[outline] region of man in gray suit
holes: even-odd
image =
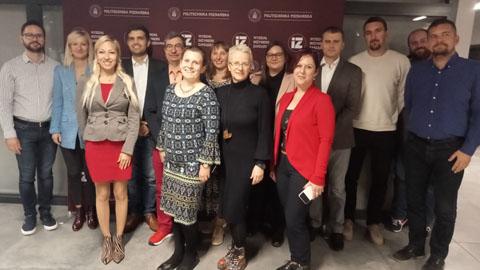
[[[323,57],[320,64],[320,68],[317,77],[315,81],[318,88],[331,97],[336,113],[336,127],[334,141],[328,165],[328,170],[327,191],[324,196],[313,201],[310,210],[311,224],[313,228],[313,233],[325,223],[327,228],[330,233],[329,240],[329,245],[331,249],[337,251],[342,250],[344,245],[343,240],[344,209],[346,200],[345,185],[345,175],[348,167],[351,149],[354,145],[354,137],[352,124],[352,120],[357,111],[360,97],[362,81],[362,73],[360,67],[348,62],[340,57],[342,51],[344,47],[343,30],[336,27],[327,27],[322,34],[322,45]],[[322,221],[322,209],[327,220]]]

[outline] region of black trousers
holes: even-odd
[[[345,219],[355,220],[355,216],[357,196],[357,185],[365,157],[369,152],[371,155],[371,183],[368,201],[367,212],[367,225],[381,223],[382,219],[382,208],[384,203],[388,180],[392,161],[395,154],[397,140],[395,131],[376,132],[359,129],[354,129],[355,141],[356,145],[352,150],[345,181],[346,193]]]
[[[435,141],[427,141],[409,133],[406,145],[405,157],[407,202],[407,213],[409,220],[409,245],[415,247],[420,250],[424,249],[427,234],[425,229],[426,223],[426,203],[425,199],[428,187],[432,185],[434,196],[434,213],[436,218],[430,241],[431,252],[431,256],[443,259],[447,257],[449,245],[453,236],[456,217],[457,199],[458,192],[463,176],[463,171],[456,174],[451,171],[454,161],[450,162],[447,160],[454,152],[460,148],[463,143],[463,139],[457,138],[452,138],[451,140]]]
[[[77,139],[75,149],[69,149],[61,147],[62,154],[67,168],[68,182],[68,195],[72,201],[76,205],[81,205],[84,207],[95,207],[95,188],[93,182],[92,182],[85,163],[85,151],[80,147],[78,137]],[[85,173],[86,182],[82,182],[82,173]]]
[[[287,235],[291,256],[291,260],[304,265],[309,265],[311,255],[309,233],[307,222],[309,207],[310,206],[303,203],[298,196],[307,182],[307,180],[298,173],[288,160],[286,155],[280,154],[279,163],[277,170],[277,188],[280,200],[284,209]]]

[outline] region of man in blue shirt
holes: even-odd
[[[433,22],[428,29],[428,39],[432,54],[432,60],[417,63],[413,65],[407,78],[405,96],[405,107],[408,135],[405,152],[405,160],[408,213],[410,225],[408,245],[393,255],[396,260],[405,260],[426,255],[424,249],[426,237],[425,224],[425,198],[428,186],[432,185],[434,190],[436,219],[430,242],[431,254],[422,269],[443,269],[449,245],[453,235],[456,216],[457,197],[463,174],[480,142],[480,63],[459,57],[454,48],[459,40],[454,22],[444,19],[440,19]]]

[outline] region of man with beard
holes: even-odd
[[[364,24],[363,29],[366,42],[367,50],[353,56],[349,61],[363,70],[363,82],[359,113],[353,119],[355,146],[352,150],[347,173],[345,178],[346,192],[344,235],[346,240],[351,240],[353,236],[353,229],[356,207],[357,184],[366,154],[370,152],[371,160],[371,184],[367,208],[367,238],[376,245],[383,245],[384,240],[380,225],[382,218],[382,212],[389,174],[396,147],[396,126],[398,115],[404,106],[403,97],[405,80],[410,64],[407,57],[397,52],[387,48],[387,25],[384,19],[380,17],[370,17]]]
[[[409,53],[408,57],[412,63],[418,61],[426,60],[430,57],[431,53],[430,49],[426,47],[428,47],[428,41],[427,39],[428,35],[427,30],[421,28],[415,30],[410,33],[407,39],[409,49]]]
[[[124,232],[131,232],[140,224],[143,218],[152,231],[157,232],[149,240],[149,244],[157,245],[170,236],[172,223],[170,216],[164,214],[159,208],[162,178],[161,168],[154,169],[153,160],[155,156],[154,150],[158,133],[156,115],[152,117],[152,111],[149,107],[149,101],[155,101],[157,94],[162,101],[165,89],[168,84],[167,66],[164,62],[151,57],[152,50],[150,37],[148,29],[141,24],[130,28],[127,33],[127,45],[131,54],[131,58],[122,60],[122,65],[128,75],[133,77],[138,95],[141,118],[139,134],[134,151],[132,180],[128,182],[129,204],[129,212]],[[156,197],[158,200],[156,209]]]
[[[405,93],[405,112],[408,134],[405,152],[406,186],[409,223],[409,244],[394,254],[394,258],[401,261],[425,256],[425,243],[427,235],[425,231],[425,199],[428,186],[432,185],[435,202],[434,208],[436,219],[430,239],[430,257],[421,269],[443,269],[454,230],[458,192],[464,172],[480,142],[480,63],[460,57],[454,50],[459,41],[455,24],[448,19],[437,19],[428,28],[428,40],[432,53],[432,59],[414,64],[408,75]]]
[[[21,228],[22,235],[31,235],[36,231],[37,215],[36,204],[39,204],[38,210],[44,229],[49,231],[57,228],[57,223],[51,213],[51,205],[53,186],[53,177],[52,168],[56,154],[57,146],[51,139],[49,128],[52,108],[54,68],[58,63],[44,54],[45,37],[45,30],[40,23],[33,21],[28,21],[21,26],[21,39],[26,51],[21,55],[5,63],[0,70],[0,123],[4,132],[5,143],[9,151],[13,152],[16,156],[19,172],[19,191],[24,210],[24,222]],[[37,176],[38,198],[35,189],[35,175]]]

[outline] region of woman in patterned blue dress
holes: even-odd
[[[157,144],[164,166],[161,206],[162,210],[173,217],[174,222],[173,229],[175,248],[173,255],[158,267],[158,269],[178,269],[182,270],[193,269],[198,263],[198,257],[196,253],[198,239],[197,226],[197,213],[200,207],[203,186],[210,176],[211,166],[220,163],[220,157],[218,141],[219,125],[219,106],[214,92],[211,88],[200,81],[200,74],[205,71],[205,59],[203,51],[197,48],[189,48],[184,52],[180,64],[183,79],[180,83],[169,85],[166,90],[162,111],[162,126],[158,137]]]

